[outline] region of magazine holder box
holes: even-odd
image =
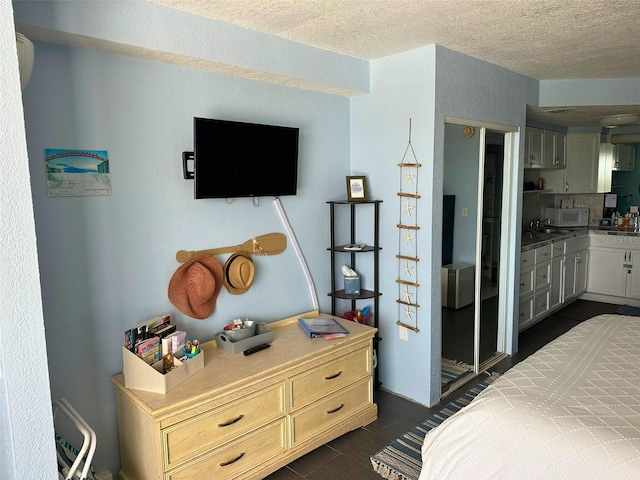
[[[186,356],[180,359],[174,356],[173,359],[175,368],[164,375],[161,373],[163,360],[161,360],[152,365],[150,365],[123,346],[123,370],[125,383],[125,387],[164,394],[184,381],[204,367],[204,352],[201,348],[201,352],[188,360]]]

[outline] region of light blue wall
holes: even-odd
[[[583,106],[606,105],[635,105],[640,104],[640,78],[620,78],[616,79],[563,80],[544,80],[540,82],[539,106]]]
[[[381,218],[381,287],[385,300],[381,304],[380,319],[380,378],[386,388],[425,404],[433,404],[440,398],[439,361],[441,348],[440,275],[441,256],[442,202],[444,171],[444,145],[445,115],[510,126],[516,129],[525,127],[526,102],[537,98],[537,82],[509,71],[434,45],[371,62],[371,94],[353,98],[351,116],[351,150],[352,172],[367,172],[374,196],[384,199]],[[418,333],[409,332],[409,340],[400,340],[396,321],[400,319],[396,300],[398,296],[396,251],[398,247],[398,203],[399,171],[397,166],[407,146],[410,118],[412,122],[412,143],[419,162],[423,165],[419,172],[421,198],[419,205],[419,292]],[[505,235],[505,242],[511,241],[508,285],[514,285],[515,265],[513,261],[517,239]],[[519,178],[521,160],[517,157],[509,172]],[[521,214],[516,206],[511,212],[511,223]],[[509,349],[515,341],[513,329],[509,327]],[[512,195],[517,194],[520,178],[514,182]],[[477,171],[477,155],[472,166]]]
[[[294,126],[300,127],[299,195],[280,199],[306,259],[316,287],[321,310],[329,312],[329,211],[325,201],[345,195],[344,177],[349,174],[349,102],[347,98],[258,82],[166,64],[36,41],[37,61],[24,101],[52,394],[53,398],[66,397],[96,430],[99,442],[95,465],[115,472],[118,466],[115,394],[109,378],[122,370],[123,331],[147,319],[169,312],[180,329],[186,330],[191,338],[208,341],[233,318],[245,317],[268,322],[313,309],[312,297],[291,243],[285,252],[276,256],[254,256],[256,272],[253,286],[243,295],[230,295],[223,287],[213,315],[205,320],[190,319],[176,310],[167,298],[168,281],[179,264],[174,258],[177,250],[197,250],[234,245],[269,231],[286,233],[271,198],[261,198],[258,207],[250,199],[220,200],[193,200],[193,182],[182,179],[181,152],[192,149],[192,118],[198,116]],[[45,148],[103,149],[109,152],[112,187],[112,196],[61,198],[47,198],[43,152]],[[229,255],[218,255],[221,262]]]
[[[526,103],[562,102],[572,92],[572,84],[542,82],[540,100],[537,81],[434,45],[368,63],[197,18],[145,2],[18,2],[14,3],[19,26],[47,36],[58,29],[82,36],[97,50],[103,41],[135,45],[145,60],[37,42],[34,75],[24,95],[27,141],[38,245],[41,279],[52,397],[66,396],[97,430],[99,443],[96,467],[116,471],[119,463],[114,392],[108,378],[122,369],[120,347],[124,328],[155,315],[172,310],[178,323],[195,336],[209,338],[231,317],[274,319],[311,308],[308,288],[292,249],[276,257],[256,258],[256,280],[248,293],[234,298],[222,290],[214,316],[201,322],[177,314],[166,298],[167,283],[176,267],[175,251],[237,244],[257,234],[283,230],[269,198],[256,207],[247,199],[227,204],[219,200],[194,201],[191,183],[181,178],[180,153],[192,146],[191,118],[196,115],[299,125],[301,129],[300,195],[281,199],[308,262],[322,310],[328,310],[328,199],[345,197],[345,175],[366,175],[371,195],[382,200],[381,243],[380,374],[385,389],[430,405],[439,400],[441,215],[444,174],[445,117],[524,128]],[[420,332],[405,341],[398,339],[397,274],[398,166],[409,140],[409,119],[412,123],[412,143],[422,167],[420,174]],[[107,148],[112,162],[112,197],[47,198],[42,157],[44,148]],[[516,251],[519,240],[521,161],[519,154],[505,170],[514,180],[504,199],[515,206],[504,223],[502,242],[509,246],[505,269],[511,310],[517,310]],[[611,101],[612,96],[599,93],[624,86],[626,103],[639,103],[633,80],[622,83],[574,83]],[[176,65],[202,56],[197,70]],[[12,443],[21,459],[30,457],[18,439]],[[353,99],[317,91],[365,95]],[[51,407],[41,400],[32,411],[46,411]],[[514,329],[510,329],[509,349],[516,344]],[[22,409],[11,407],[11,416],[20,416]],[[21,319],[11,316],[13,330]],[[516,153],[523,142],[516,134]],[[265,81],[241,79],[246,74]],[[288,86],[278,86],[271,81],[284,81]]]
[[[76,1],[42,0],[13,0],[17,30],[28,37],[99,50],[107,48],[118,50],[117,45],[126,45],[126,50],[142,57],[170,63],[195,65],[200,69],[238,75],[305,88],[346,95],[360,94],[369,91],[368,63],[363,60],[304,45],[281,38],[145,1],[131,0],[114,2],[109,0]]]
[[[380,317],[379,370],[383,388],[400,393],[423,403],[429,403],[430,359],[432,355],[439,356],[439,344],[435,346],[437,353],[432,352],[431,337],[432,322],[429,316],[429,292],[431,288],[430,266],[431,258],[433,192],[431,186],[433,182],[433,117],[435,81],[435,45],[371,62],[371,94],[353,98],[351,102],[351,167],[354,174],[367,174],[373,197],[382,199],[380,221],[380,243],[383,248],[380,255],[380,289],[383,293],[380,304]],[[411,142],[418,161],[422,166],[418,172],[418,192],[421,197],[416,213],[420,219],[417,225],[422,228],[417,232],[419,265],[417,281],[420,285],[415,301],[421,305],[415,324],[400,315],[400,308],[395,299],[400,298],[396,281],[398,274],[399,233],[397,227],[400,211],[397,194],[400,189],[400,170],[398,166],[408,146],[410,120],[411,124]],[[409,341],[398,341],[398,320],[420,328],[419,335],[409,331]],[[413,160],[409,153],[407,161]]]

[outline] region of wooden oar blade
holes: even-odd
[[[255,255],[276,255],[281,253],[285,250],[287,245],[286,236],[281,233],[270,233],[255,237],[250,241],[251,243],[250,251],[246,252]]]

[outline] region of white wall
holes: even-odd
[[[0,478],[5,480],[24,479],[54,479],[56,457],[53,448],[53,430],[45,338],[38,272],[36,243],[28,163],[15,36],[11,5],[7,2],[0,2],[0,88],[3,92],[0,96],[0,162],[3,173],[0,177],[0,201],[2,206],[0,220],[0,321],[0,429],[2,436],[0,443]]]

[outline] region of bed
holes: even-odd
[[[583,322],[513,367],[483,391],[467,406],[427,434],[422,447],[422,468],[419,480],[526,480],[536,479],[591,480],[640,479],[640,317],[611,314],[604,314]]]

